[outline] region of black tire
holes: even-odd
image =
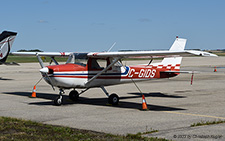
[[[73,101],[77,101],[79,98],[79,94],[76,90],[72,90],[69,94],[69,98]]]
[[[119,101],[119,98],[117,94],[111,94],[108,99],[109,104],[116,105],[118,105]]]
[[[61,106],[62,104],[62,99],[59,97],[58,97],[54,100],[54,104],[57,106]]]

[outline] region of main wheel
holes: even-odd
[[[69,98],[73,101],[77,101],[79,97],[79,93],[75,90],[72,90],[69,94]]]
[[[54,104],[57,106],[60,106],[62,103],[62,98],[60,96],[58,97],[54,100]]]
[[[111,94],[108,99],[109,104],[116,105],[118,105],[119,101],[119,98],[117,94]]]

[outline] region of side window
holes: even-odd
[[[122,67],[122,64],[120,59],[119,61],[118,61],[113,65],[116,67]]]
[[[100,70],[104,69],[107,65],[107,61],[102,59],[97,59],[93,58],[91,61],[91,69],[96,70]]]

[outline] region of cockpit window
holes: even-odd
[[[67,60],[66,64],[74,63],[74,57],[72,53],[71,56],[70,54]]]
[[[67,63],[72,63],[77,64],[82,66],[86,66],[87,62],[87,57],[88,59],[87,54],[88,53],[74,53],[70,55],[66,63],[69,64]]]

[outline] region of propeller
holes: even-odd
[[[49,84],[50,84],[53,89],[54,90],[56,89],[54,88],[52,80],[51,81],[50,77],[53,73],[53,70],[51,70],[47,67],[45,67],[43,62],[41,58],[38,54],[37,52],[36,57],[37,57],[41,67],[42,68],[38,71],[40,71],[42,75],[42,78],[48,79]],[[50,73],[52,74],[49,74]]]
[[[41,72],[42,76],[42,78],[46,78],[50,81],[48,81],[51,86],[53,89],[54,91],[55,89],[53,83],[50,77],[51,76],[53,75],[48,73],[50,72],[50,69],[48,67],[43,67],[43,68],[39,70]],[[53,72],[52,70],[51,72]]]

